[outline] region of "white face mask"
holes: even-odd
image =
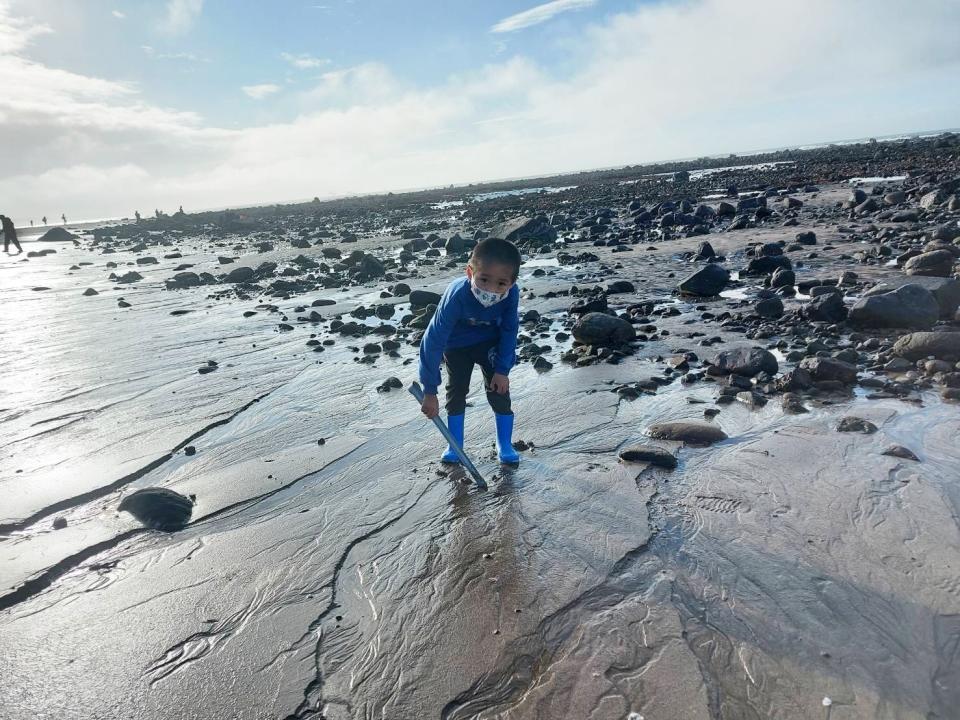
[[[486,308],[490,307],[501,301],[507,297],[509,290],[503,293],[499,294],[479,288],[472,278],[470,283],[472,292],[475,298]]]

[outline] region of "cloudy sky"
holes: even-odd
[[[960,126],[960,0],[809,0],[783,3],[766,0],[491,0],[282,0],[0,0],[0,209],[19,224],[64,212],[74,220],[183,208],[190,210],[449,184]]]

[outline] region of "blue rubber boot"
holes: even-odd
[[[464,414],[447,416],[447,425],[452,435],[462,449],[463,448],[464,434]],[[448,446],[448,448],[441,457],[441,463],[460,464],[460,459],[456,452],[453,448]]]
[[[497,437],[496,444],[500,463],[514,465],[519,463],[520,459],[519,453],[514,448],[512,442],[512,437],[514,422],[514,415],[503,415],[495,413],[496,423],[496,433]]]

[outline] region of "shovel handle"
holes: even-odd
[[[462,448],[453,437],[445,423],[439,416],[432,418],[433,423],[448,442],[450,446],[456,453],[461,462],[473,477],[479,489],[487,489],[487,485],[482,476],[467,456]],[[417,382],[413,382],[408,390],[418,401],[422,405],[424,398],[424,393],[421,387]]]

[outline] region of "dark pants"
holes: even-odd
[[[22,252],[22,248],[15,233],[7,231],[3,233],[4,239],[4,251],[8,252],[10,242],[13,243],[19,252]]]
[[[488,387],[494,372],[489,356],[490,351],[498,345],[498,338],[474,345],[446,350],[444,354],[444,360],[447,370],[447,381],[445,387],[446,402],[445,407],[448,415],[459,415],[465,413],[466,397],[469,391],[471,377],[474,365],[480,365],[486,387]],[[487,390],[487,400],[496,414],[512,415],[509,393],[501,394]]]

